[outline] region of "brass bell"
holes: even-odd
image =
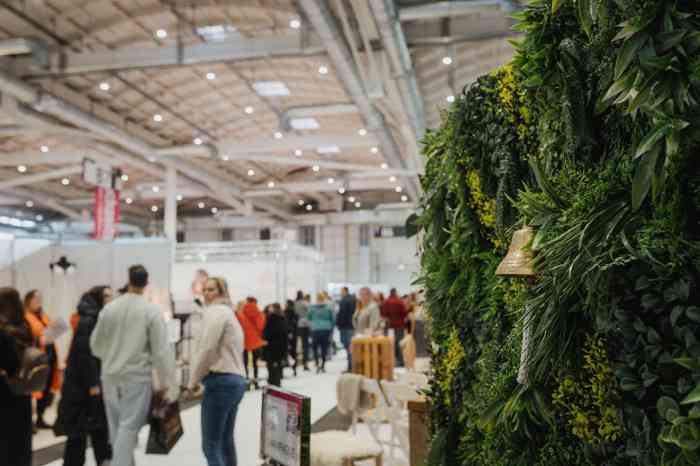
[[[531,242],[534,237],[535,232],[533,228],[529,226],[525,226],[514,232],[507,254],[498,267],[496,271],[496,275],[501,276],[526,277],[531,277],[536,274],[532,265],[533,257],[532,251],[525,247]]]

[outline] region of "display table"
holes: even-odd
[[[369,336],[360,336],[352,339],[351,347],[352,359],[352,372],[376,380],[393,380],[394,374],[394,351],[393,338],[382,336],[373,337]]]
[[[425,399],[423,398],[413,401],[409,401],[407,405],[409,412],[409,432],[410,454],[410,466],[419,466],[423,465],[426,459],[430,440],[428,430],[428,405]]]

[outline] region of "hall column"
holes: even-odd
[[[177,173],[174,167],[167,167],[166,172],[166,180],[164,215],[164,232],[166,237],[171,243],[171,263],[170,274],[171,290],[172,292],[173,270],[175,259],[175,255],[177,239]]]

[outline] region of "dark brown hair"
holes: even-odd
[[[24,305],[23,309],[28,310],[29,310],[29,305],[32,299],[39,293],[39,289],[34,289],[26,293],[26,294],[24,298]]]

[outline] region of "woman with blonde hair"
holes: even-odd
[[[244,335],[240,324],[233,313],[227,284],[224,278],[212,277],[207,280],[204,289],[205,308],[203,313],[202,332],[190,382],[190,390],[194,390],[201,381],[204,387],[204,395],[201,407],[202,448],[209,466],[236,466],[237,462],[234,440],[234,429],[238,407],[245,393],[247,385],[243,361]]]
[[[380,311],[379,306],[373,297],[371,290],[367,287],[362,287],[359,292],[359,298],[357,304],[357,308],[353,317],[353,321],[356,333],[367,335],[378,334],[382,332],[384,326]]]

